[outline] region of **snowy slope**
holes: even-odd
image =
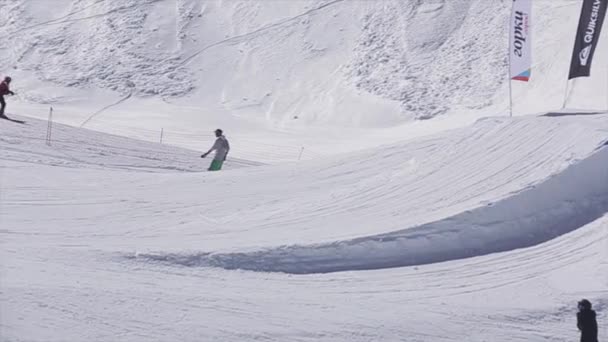
[[[513,84],[514,118],[508,118],[507,47],[509,0],[301,0],[297,1],[237,0],[52,0],[0,0],[0,73],[13,75],[16,97],[9,97],[9,116],[27,120],[24,125],[0,119],[0,340],[14,341],[468,341],[571,341],[576,339],[575,302],[589,297],[598,312],[601,340],[608,335],[608,217],[608,30],[603,30],[591,77],[572,81],[566,94],[566,76],[581,0],[534,0],[534,44],[532,82]],[[213,142],[212,130],[223,127],[233,147],[224,172],[203,172],[209,161],[198,158]],[[46,120],[53,106],[53,144],[45,145]],[[560,109],[567,96],[566,109],[554,115],[524,116]]]
[[[605,149],[596,150],[607,141],[605,115],[598,116],[518,119],[490,119],[481,121],[473,127],[440,134],[429,138],[335,158],[280,166],[249,168],[225,174],[148,175],[137,173],[112,173],[81,169],[74,170],[34,164],[50,183],[24,195],[31,200],[50,193],[78,194],[79,199],[98,204],[91,207],[92,212],[80,210],[83,219],[104,211],[116,214],[107,216],[115,234],[133,232],[139,251],[161,248],[168,251],[235,252],[280,245],[327,243],[394,232],[456,217],[475,209],[490,212],[512,198],[522,198],[502,211],[502,216],[517,218],[529,207],[547,206],[542,215],[554,208],[553,216],[573,214],[567,209],[563,214],[558,207],[572,201],[585,219],[593,221],[593,214],[585,215],[585,200],[598,196],[595,210],[605,210]],[[34,181],[18,168],[9,167],[4,173],[5,205],[10,207],[12,190]],[[107,197],[107,192],[133,203],[147,203],[138,219],[131,210],[122,210],[127,203],[99,200]],[[200,237],[172,244],[174,220],[179,217],[181,234]],[[89,224],[77,226],[79,239],[86,239],[86,232],[103,222],[86,220]],[[9,212],[19,226],[20,210],[29,210],[27,206],[21,208],[18,200]],[[533,232],[524,230],[518,234],[542,234],[547,224],[529,227]],[[37,212],[49,230],[62,229],[63,225],[54,227],[53,220],[43,220],[45,212]],[[156,201],[157,195],[168,190],[180,196]],[[545,185],[546,178],[556,176],[559,187]],[[136,226],[147,227],[140,233],[149,238],[140,239]],[[466,232],[460,232],[453,227],[444,232],[457,235]],[[473,221],[493,219],[477,214]],[[155,217],[152,231],[148,221],[149,217]],[[517,207],[532,200],[534,206]],[[431,227],[421,230],[433,233],[438,229]],[[14,125],[18,136],[22,126]],[[554,191],[562,191],[566,197],[561,197]],[[499,225],[498,230],[513,231]],[[45,214],[56,216],[53,209]],[[99,185],[107,191],[98,193]],[[6,165],[16,165],[5,159]]]
[[[509,2],[500,0],[368,1],[274,1],[270,7],[266,1],[213,1],[191,0],[161,1],[92,1],[55,0],[52,11],[46,11],[45,1],[5,0],[0,16],[0,64],[6,67],[0,72],[13,74],[20,99],[17,112],[44,117],[47,111],[31,112],[32,104],[56,105],[59,121],[79,125],[87,121],[93,113],[107,106],[95,119],[102,126],[113,129],[120,120],[127,126],[154,129],[168,125],[184,130],[222,124],[233,129],[272,131],[280,127],[332,125],[340,127],[392,127],[416,118],[431,118],[444,114],[461,115],[467,111],[481,116],[508,112],[507,62],[506,58]],[[567,70],[581,1],[559,0],[534,1],[534,75],[530,84],[515,83],[515,114],[536,113],[561,108],[565,92]],[[608,47],[605,30],[598,50],[592,78],[577,80],[568,104],[572,108],[606,109]]]
[[[108,341],[190,341],[211,340],[234,341],[252,340],[329,341],[487,341],[491,340],[526,341],[572,341],[578,338],[575,326],[575,302],[585,295],[595,304],[600,322],[605,322],[608,299],[606,274],[607,270],[608,218],[604,217],[581,229],[542,245],[523,250],[429,266],[311,276],[294,276],[180,267],[166,267],[153,264],[134,264],[89,251],[91,246],[67,243],[63,245],[41,245],[32,239],[32,235],[8,234],[13,247],[3,249],[1,310],[3,338],[10,341]],[[600,339],[607,334],[605,325],[600,325]]]
[[[2,121],[2,133],[0,141],[3,145],[0,155],[1,160],[77,168],[91,168],[105,170],[117,169],[156,172],[172,172],[176,171],[193,172],[205,171],[208,167],[209,159],[204,160],[200,159],[200,155],[207,150],[208,146],[200,146],[199,151],[191,151],[169,146],[100,133],[85,129],[79,129],[56,123],[51,126],[50,146],[47,145],[46,134],[48,126],[47,122],[29,118],[23,118],[27,123],[23,125]],[[262,163],[236,159],[231,157],[225,165],[225,169],[230,169],[251,166],[258,166]],[[207,145],[211,146],[214,140],[209,136],[207,140]]]
[[[84,340],[153,341],[206,339],[236,341],[243,339],[357,341],[381,340],[486,341],[509,335],[511,341],[572,340],[576,333],[572,322],[574,302],[584,295],[596,303],[600,320],[605,320],[607,303],[606,224],[608,172],[605,115],[485,119],[473,126],[410,142],[334,158],[277,166],[250,167],[218,173],[150,173],[143,169],[118,170],[112,165],[92,168],[86,163],[67,167],[2,159],[2,226],[0,318],[3,338],[10,340]],[[377,260],[378,252],[394,253],[393,238],[385,233],[404,235],[406,252],[417,246],[417,256],[446,252],[441,237],[466,250],[465,240],[542,242],[560,234],[568,233],[534,247],[430,265],[384,269],[392,264],[367,264],[377,270],[301,276],[228,270],[209,266],[248,268],[252,260],[269,262],[259,269],[286,262],[325,265],[337,259],[323,259],[323,255],[347,256],[346,260]],[[6,123],[2,129],[13,136],[27,136],[27,126]],[[22,151],[25,161],[34,150],[54,161],[53,148],[32,146],[30,151]],[[81,160],[91,153],[85,145],[70,151]],[[136,152],[139,144],[123,140],[119,146]],[[461,225],[447,228],[423,224],[442,221]],[[552,232],[550,225],[567,218],[569,223]],[[306,250],[274,247],[294,244],[308,246]],[[104,149],[112,150],[112,139],[103,139]],[[372,237],[358,247],[348,242]],[[335,248],[325,252],[322,244],[332,242]],[[270,251],[271,258],[254,254],[258,251]],[[31,142],[14,140],[14,145],[30,146]],[[273,260],[272,250],[287,252]],[[509,218],[525,230],[513,230]],[[491,212],[499,207],[505,221]],[[343,270],[362,268],[341,263]],[[200,262],[209,252],[212,263]],[[476,251],[472,256],[501,250]],[[537,210],[533,217],[518,215]],[[379,233],[391,239],[376,239]],[[229,256],[234,264],[223,264]]]

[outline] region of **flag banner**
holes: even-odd
[[[510,76],[512,80],[529,81],[531,70],[532,53],[531,44],[531,20],[532,0],[513,0],[513,5],[512,9],[510,33]]]
[[[590,76],[591,66],[594,53],[599,41],[602,25],[607,12],[608,0],[584,0],[580,16],[576,38],[570,66],[569,79],[580,77],[586,77]]]

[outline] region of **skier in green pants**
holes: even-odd
[[[217,138],[213,146],[209,150],[209,151],[201,155],[201,158],[204,158],[208,155],[213,151],[215,151],[215,155],[213,161],[207,171],[219,171],[221,168],[225,160],[230,149],[230,146],[228,141],[224,135],[222,129],[216,129],[215,134]]]

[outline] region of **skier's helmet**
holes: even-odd
[[[6,76],[4,80],[5,82],[10,83],[12,80],[12,78],[8,76]]]
[[[217,129],[214,131],[217,136],[221,136],[223,133],[224,132],[220,129]]]

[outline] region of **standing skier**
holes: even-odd
[[[222,129],[216,129],[215,134],[217,138],[213,146],[209,150],[209,151],[200,156],[204,158],[213,151],[215,151],[215,155],[213,160],[208,170],[211,171],[216,171],[220,170],[225,160],[230,149],[230,146],[228,141],[224,135]]]
[[[9,94],[11,95],[15,95],[15,93],[10,90],[10,84],[12,80],[11,77],[7,76],[0,84],[0,116],[2,117],[6,117],[4,111],[5,113],[6,103],[4,97],[4,96]]]
[[[577,326],[581,333],[580,342],[598,342],[598,330],[596,318],[596,312],[592,309],[592,305],[586,298],[578,302],[578,307],[579,311],[577,314]]]

